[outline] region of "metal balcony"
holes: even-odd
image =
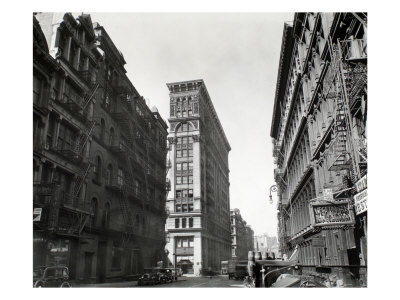
[[[356,62],[363,61],[367,60],[367,40],[363,39],[348,39],[350,40],[345,40],[340,42],[341,44],[343,56],[344,60],[350,62]]]

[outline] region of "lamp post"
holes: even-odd
[[[273,204],[272,192],[278,192],[278,190],[279,190],[277,185],[273,185],[270,187],[269,202],[271,204]]]

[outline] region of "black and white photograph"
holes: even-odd
[[[396,123],[399,109],[390,90],[395,87],[397,66],[394,9],[386,14],[360,1],[323,4],[291,1],[268,5],[256,1],[247,3],[210,1],[189,3],[177,0],[121,5],[118,0],[114,4],[105,1],[82,3],[51,3],[46,1],[17,9],[11,8],[3,26],[7,34],[2,55],[6,67],[2,74],[10,92],[5,97],[3,159],[7,168],[2,223],[2,283],[12,293],[25,293],[21,298],[36,299],[90,298],[107,299],[121,297],[145,298],[240,299],[247,297],[348,299],[382,295],[397,286],[397,166]],[[369,104],[368,91],[374,100]]]
[[[368,17],[366,12],[326,12],[239,14],[173,14],[33,12],[33,284],[34,288],[57,287],[228,287],[234,288],[321,287],[333,288],[367,287],[367,160],[367,77],[367,39]]]

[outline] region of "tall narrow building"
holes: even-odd
[[[231,247],[229,189],[229,177],[228,154],[231,149],[208,93],[203,80],[194,80],[167,84],[170,92],[170,129],[168,137],[169,147],[168,162],[171,166],[168,177],[171,183],[171,189],[167,198],[167,208],[169,212],[169,217],[166,224],[167,238],[167,251],[171,265],[182,268],[183,272],[198,275],[202,272],[220,270],[220,261],[230,259]]]

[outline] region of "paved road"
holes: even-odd
[[[178,281],[174,281],[173,283],[154,285],[155,286],[137,286],[137,281],[128,281],[111,283],[95,284],[89,284],[73,285],[73,287],[94,287],[98,288],[99,287],[103,288],[110,287],[122,287],[149,288],[147,287],[156,288],[206,288],[213,287],[236,288],[242,288],[243,286],[242,281],[237,280],[229,280],[227,276],[201,277],[185,277],[179,277]]]

